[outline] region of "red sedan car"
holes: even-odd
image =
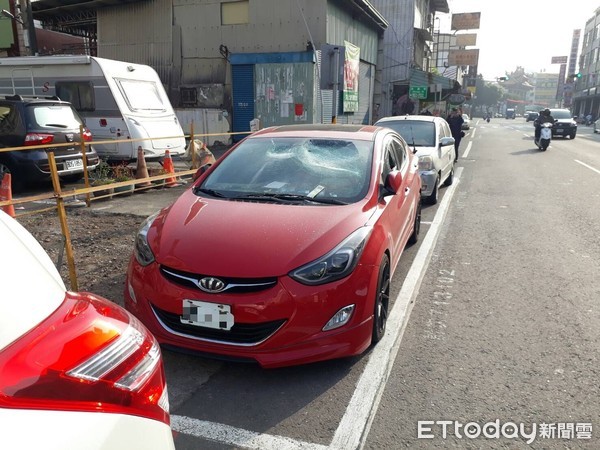
[[[149,328],[163,346],[190,350],[230,360],[255,361],[266,368],[313,362],[359,354],[383,337],[388,312],[390,281],[406,244],[417,240],[420,226],[420,181],[416,159],[400,135],[385,127],[346,125],[303,125],[268,128],[249,136],[224,155],[173,204],[145,221],[136,238],[135,247],[128,269],[125,291],[125,306]]]

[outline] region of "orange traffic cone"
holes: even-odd
[[[175,173],[174,165],[169,150],[165,150],[165,156],[163,162],[163,167],[167,173],[171,174]],[[174,176],[166,178],[165,183],[165,187],[174,187],[178,185]]]
[[[136,175],[136,179],[148,178],[149,176],[148,168],[147,167],[143,150],[140,145],[138,148],[137,160]],[[149,187],[153,184],[149,181],[145,181],[147,182],[137,183],[136,186],[141,187]]]
[[[0,201],[12,201],[12,192],[11,173],[5,173],[2,177],[0,187]],[[14,218],[16,217],[14,205],[10,204],[11,205],[2,206],[2,210],[9,215]]]

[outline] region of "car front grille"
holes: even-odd
[[[152,309],[157,318],[161,321],[164,327],[178,335],[204,340],[235,345],[246,346],[250,346],[257,345],[263,342],[276,332],[287,321],[284,319],[253,324],[235,323],[230,330],[222,330],[196,326],[182,323],[179,315],[165,311],[151,304]]]
[[[211,294],[224,292],[231,293],[246,293],[262,291],[274,287],[277,283],[277,277],[263,278],[239,278],[217,277],[181,271],[164,266],[160,266],[160,273],[168,280],[183,287],[199,290]],[[223,287],[217,291],[213,291],[202,288],[202,280],[206,278],[217,279],[223,283]]]

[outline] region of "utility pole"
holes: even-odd
[[[31,0],[19,0],[19,4],[24,30],[25,45],[29,48],[29,55],[38,55],[37,41],[34,22],[31,4]]]

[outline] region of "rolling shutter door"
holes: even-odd
[[[254,65],[250,64],[232,65],[232,86],[233,108],[233,133],[250,132],[250,122],[254,117]],[[245,137],[245,134],[234,134],[232,137],[233,142],[237,142]]]

